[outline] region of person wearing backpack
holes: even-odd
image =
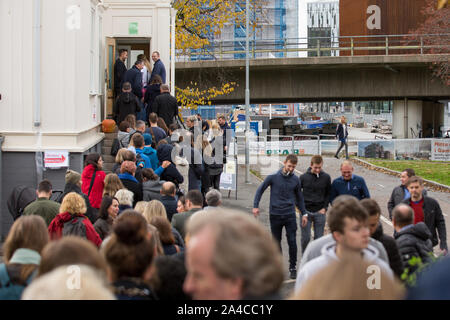
[[[43,218],[37,215],[23,216],[16,220],[10,230],[3,247],[4,263],[0,265],[0,300],[20,300],[24,289],[29,285],[36,275],[41,259],[41,253],[43,249],[49,241],[46,224]]]
[[[82,173],[82,192],[88,196],[91,204],[93,208],[98,209],[100,208],[102,197],[104,185],[104,180],[106,175],[104,171],[102,171],[103,161],[101,155],[97,153],[92,153],[87,156],[85,163],[85,167]]]
[[[65,236],[73,235],[74,236],[78,236],[86,239],[90,241],[98,247],[100,247],[102,241],[91,222],[85,215],[87,209],[83,198],[79,194],[72,192],[65,196],[60,208],[60,212],[53,220],[48,228],[48,232],[51,240],[57,240]]]
[[[71,192],[75,192],[84,198],[86,204],[87,210],[85,214],[93,224],[98,218],[96,210],[92,207],[89,200],[88,196],[81,192],[81,174],[75,171],[68,169],[65,175],[65,185],[63,193],[56,199],[56,202],[61,203],[66,195]],[[58,214],[59,212],[59,205],[58,207]]]

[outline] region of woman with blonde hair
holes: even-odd
[[[341,143],[334,157],[338,159],[339,159],[338,155],[342,148],[345,146],[346,159],[347,158],[348,160],[348,143],[347,145],[348,129],[347,122],[345,116],[342,116],[336,130],[336,136],[340,143]]]
[[[22,292],[25,288],[34,278],[41,260],[41,253],[43,249],[47,244],[49,240],[46,223],[42,217],[37,215],[23,216],[16,220],[10,230],[3,246],[4,263],[0,265],[0,300],[20,300]],[[14,285],[15,289],[11,289]]]
[[[89,220],[85,215],[87,209],[83,198],[75,192],[71,192],[65,196],[60,207],[60,213],[53,219],[48,228],[49,235],[51,240],[57,240],[65,236],[71,235],[78,236],[85,238],[93,243],[99,248],[102,242],[102,241],[91,222]]]
[[[113,173],[108,173],[110,174],[107,174],[104,181],[105,183],[103,195],[103,197],[106,196],[114,197],[118,190],[123,189],[125,188],[122,183],[117,174]]]
[[[118,190],[115,195],[119,202],[119,214],[124,211],[128,209],[133,209],[132,204],[133,206],[134,196],[133,192],[132,192],[125,188]]]
[[[140,54],[137,56],[137,60],[142,60],[144,64],[144,68],[141,70],[142,76],[142,82],[143,86],[142,86],[144,90],[143,94],[145,95],[145,90],[147,87],[150,80],[152,69],[151,64],[145,54]]]
[[[146,220],[149,225],[151,225],[151,221],[153,217],[160,217],[164,218],[168,221],[166,210],[163,204],[158,200],[153,200],[149,202],[148,202],[143,213],[142,214]],[[171,230],[175,238],[175,244],[176,244],[181,247],[184,248],[184,243],[183,239],[180,234],[175,228],[171,227]]]
[[[144,211],[147,205],[147,201],[140,201],[136,203],[134,210],[142,214],[143,214]]]

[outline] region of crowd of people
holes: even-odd
[[[438,281],[435,274],[424,273],[416,288],[407,288],[400,280],[406,268],[413,273],[418,266],[409,265],[410,258],[420,258],[425,264],[433,261],[434,247],[438,245],[444,255],[448,253],[445,221],[438,202],[427,195],[422,179],[409,168],[401,173],[401,185],[394,189],[387,205],[394,229],[392,237],[383,231],[380,206],[371,196],[364,178],[355,174],[352,162],[345,160],[340,165],[341,176],[333,180],[323,169],[324,158],[317,155],[312,157],[309,169],[300,176],[294,174],[299,159],[294,155],[287,156],[281,169],[265,179],[256,192],[253,205],[253,215],[223,208],[219,184],[229,145],[228,126],[224,115],[219,115],[216,121],[208,122],[195,115],[186,120],[187,130],[180,129],[175,122],[167,123],[154,112],[149,113],[149,125],[133,113],[123,114],[117,138],[119,146],[111,173],[104,173],[102,155],[94,153],[87,155],[82,173],[66,170],[64,193],[52,201],[52,183],[46,179],[40,182],[36,191],[36,200],[24,208],[22,216],[15,221],[4,244],[4,263],[0,265],[0,299],[117,299],[121,300],[222,299],[282,299],[280,292],[285,276],[281,242],[284,227],[289,249],[289,277],[297,282],[291,299],[379,299],[426,298],[435,294],[429,283]],[[258,220],[261,197],[270,186],[269,232]],[[301,240],[301,261],[297,273],[297,212],[300,216]],[[368,283],[368,273],[376,265],[380,278],[374,281],[375,291]],[[430,268],[444,277],[441,264],[447,263],[448,258]],[[311,242],[311,228],[315,237]],[[381,289],[376,286],[381,281]]]

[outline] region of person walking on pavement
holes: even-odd
[[[123,77],[127,70],[127,69],[124,62],[128,57],[128,51],[125,49],[120,49],[119,52],[119,56],[114,65],[114,102],[119,95],[120,95],[121,91],[121,86]]]
[[[415,172],[412,168],[408,168],[404,170],[403,171],[400,176],[401,185],[394,188],[392,192],[391,196],[387,204],[389,213],[390,220],[392,220],[392,209],[403,201],[407,199],[411,196],[406,186],[406,183],[410,177],[415,176]],[[424,188],[423,193],[423,195],[427,195],[427,192]]]
[[[409,178],[406,184],[411,197],[403,201],[403,202],[411,207],[414,211],[414,224],[417,224],[423,221],[428,228],[432,235],[432,241],[433,247],[439,243],[441,251],[445,256],[448,252],[446,236],[446,227],[444,218],[439,203],[433,198],[423,195],[423,181],[420,177],[414,176]],[[437,233],[439,234],[439,242]]]
[[[338,196],[346,194],[351,195],[355,197],[359,200],[366,198],[370,198],[370,194],[366,184],[364,178],[353,174],[353,166],[351,162],[346,160],[341,163],[340,169],[342,176],[335,179],[332,183],[331,190],[330,203]]]
[[[259,208],[259,203],[264,192],[269,186],[271,187],[270,200],[270,223],[271,231],[275,239],[278,243],[281,252],[281,239],[283,226],[286,230],[286,235],[289,248],[289,262],[290,278],[295,279],[297,275],[296,265],[297,263],[297,252],[296,233],[297,229],[296,212],[296,206],[300,210],[302,216],[308,213],[305,208],[304,198],[302,191],[300,179],[294,173],[298,160],[297,156],[289,154],[284,162],[284,167],[275,173],[268,176],[258,188],[254,199],[253,212],[254,216],[258,217],[260,213]]]
[[[396,206],[393,211],[393,223],[396,231],[395,236],[396,242],[398,246],[404,267],[409,268],[410,274],[417,270],[417,266],[411,266],[408,261],[413,257],[421,258],[423,263],[433,262],[431,257],[433,254],[432,236],[427,226],[422,221],[414,225],[414,210],[409,206],[403,203]]]
[[[302,217],[301,232],[301,240],[302,252],[304,252],[310,240],[311,234],[311,223],[314,227],[314,239],[317,239],[323,236],[326,219],[326,212],[328,207],[331,188],[331,177],[322,170],[323,164],[323,159],[320,155],[316,155],[311,158],[310,168],[308,168],[307,172],[300,176],[300,180],[305,201],[305,205],[307,213]]]
[[[336,136],[340,143],[340,145],[334,157],[338,159],[339,159],[338,155],[343,147],[345,146],[345,149],[346,159],[348,159],[348,146],[347,142],[348,132],[348,128],[346,120],[347,119],[343,116],[342,115],[340,122],[337,127],[336,134]]]
[[[154,51],[152,54],[152,59],[154,62],[154,64],[153,69],[151,74],[151,78],[150,82],[154,77],[155,75],[159,75],[161,77],[163,85],[164,84],[166,83],[166,72],[165,67],[163,63],[160,59],[160,55],[158,51]]]
[[[124,75],[123,79],[122,80],[122,85],[126,82],[130,82],[132,89],[133,94],[137,97],[138,97],[141,103],[143,99],[142,84],[142,75],[141,70],[143,69],[144,65],[143,61],[141,60],[137,60],[132,68],[127,71]]]
[[[178,114],[178,106],[177,99],[170,94],[170,89],[168,85],[162,84],[160,87],[161,94],[156,97],[152,105],[152,109],[159,117],[163,119],[166,125],[169,126],[176,121],[176,117]]]

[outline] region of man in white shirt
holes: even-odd
[[[370,233],[368,225],[368,213],[361,205],[356,198],[349,196],[340,196],[345,197],[342,202],[338,197],[329,212],[328,223],[331,232],[336,243],[331,243],[323,247],[321,256],[308,262],[301,268],[296,281],[295,291],[299,292],[302,287],[316,274],[334,262],[339,260],[345,252],[360,253],[361,259],[379,267],[388,276],[393,280],[393,273],[388,264],[379,258],[379,251],[373,246],[369,245]]]

